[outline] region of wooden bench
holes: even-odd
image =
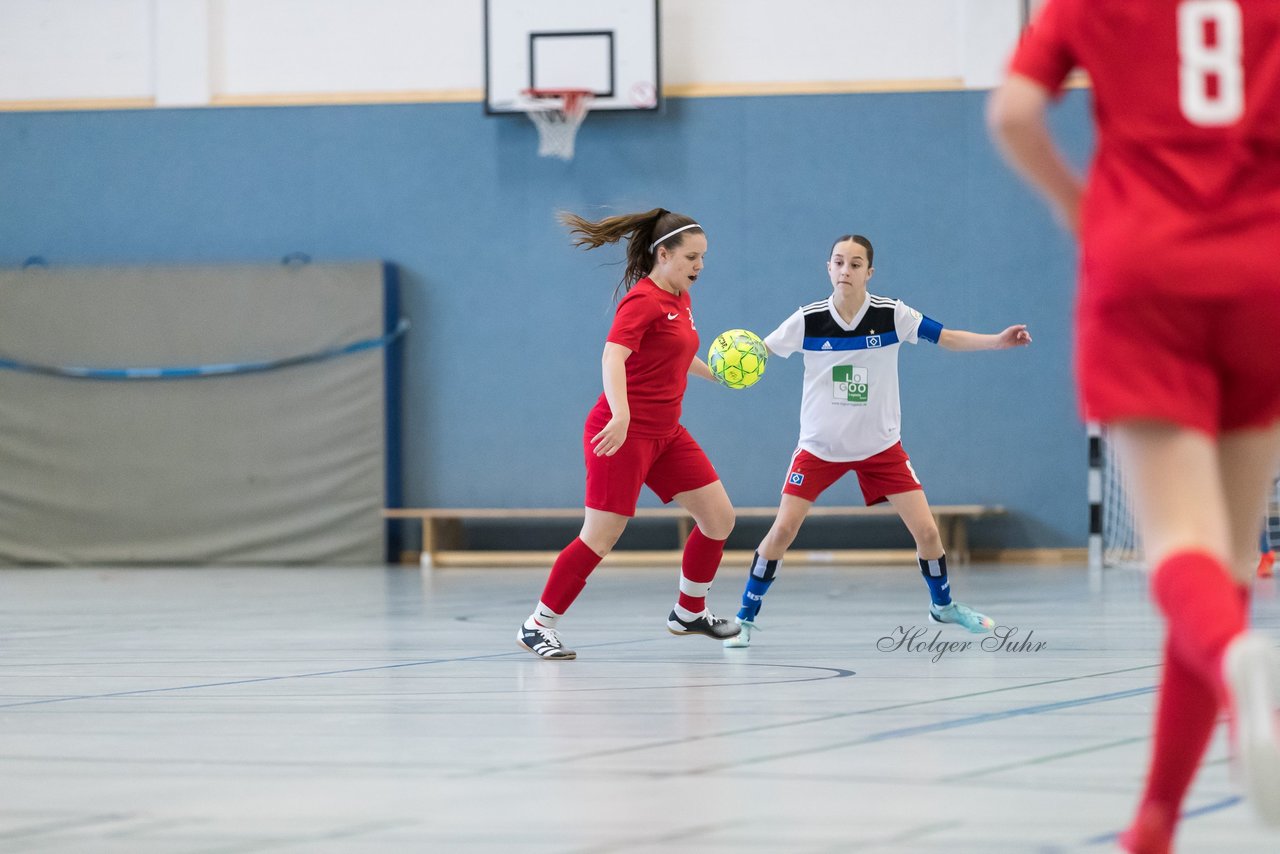
[[[582,520],[584,510],[580,508],[388,508],[383,511],[384,519],[416,521],[421,525],[420,565],[427,567],[502,566],[550,566],[557,553],[550,551],[469,550],[462,547],[462,523],[469,521],[519,521]],[[672,519],[675,523],[674,550],[614,550],[603,562],[616,565],[678,565],[682,549],[694,520],[680,507],[637,508],[636,519]],[[940,505],[931,507],[950,560],[962,564],[969,560],[968,521],[1004,514],[1004,507],[976,505]],[[887,563],[915,561],[915,549],[858,549],[814,550],[797,549],[788,552],[789,563]],[[808,516],[856,519],[896,517],[896,511],[884,504],[873,506],[814,506]],[[735,507],[738,519],[774,519],[777,507]],[[725,561],[743,564],[751,559],[751,551],[727,550]]]

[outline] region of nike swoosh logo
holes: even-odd
[[[671,313],[667,314],[667,319],[670,320],[674,320],[678,318],[680,313],[670,314]]]

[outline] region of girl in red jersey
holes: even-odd
[[[659,208],[647,212],[616,216],[593,222],[567,212],[560,217],[576,236],[574,244],[590,249],[627,239],[626,267],[620,287],[624,290],[602,354],[604,391],[586,419],[583,437],[587,473],[584,523],[580,535],[557,556],[538,605],[517,634],[519,646],[547,660],[576,659],[576,653],[563,646],[555,626],[585,585],[587,577],[614,546],[634,513],[642,485],[648,485],[665,504],[675,499],[697,522],[685,544],[678,600],[666,623],[673,634],[700,634],[723,640],[740,631],[734,622],[713,616],[704,602],[736,518],[722,483],[703,451],[679,421],[688,374],[715,381],[707,365],[695,355],[700,346],[688,294],[704,266],[707,242],[703,229],[689,217]]]
[[[1280,365],[1271,342],[1280,312],[1280,276],[1276,273],[1274,243],[1280,228],[1280,24],[1280,4],[1263,0],[1151,0],[1139,4],[1106,0],[1048,0],[1016,51],[1008,77],[989,103],[990,126],[1007,159],[1045,198],[1082,244],[1075,367],[1085,417],[1107,424],[1131,481],[1142,536],[1152,568],[1151,589],[1168,624],[1150,770],[1135,819],[1118,841],[1128,852],[1167,852],[1172,844],[1179,811],[1224,703],[1233,713],[1234,747],[1250,801],[1266,821],[1280,824],[1280,759],[1275,712],[1280,690],[1272,641],[1246,629],[1249,583],[1256,559],[1257,525],[1273,475],[1280,466]],[[1068,166],[1046,125],[1047,106],[1074,67],[1086,69],[1093,87],[1097,148],[1086,183]]]

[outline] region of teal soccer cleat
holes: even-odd
[[[986,633],[991,631],[995,624],[992,619],[978,612],[959,602],[954,602],[945,606],[930,605],[929,618],[934,623],[949,623],[959,625],[973,633]]]
[[[738,635],[728,638],[723,641],[723,646],[727,648],[744,648],[749,646],[752,633],[760,630],[754,622],[735,618],[735,619],[741,630]]]

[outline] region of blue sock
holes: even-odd
[[[934,560],[926,560],[917,556],[922,575],[929,588],[933,604],[941,607],[951,604],[951,600],[945,554]]]
[[[769,561],[764,559],[756,552],[753,558],[749,575],[742,599],[742,605],[737,615],[739,620],[748,621],[755,621],[762,604],[763,597],[773,582],[782,560]]]

